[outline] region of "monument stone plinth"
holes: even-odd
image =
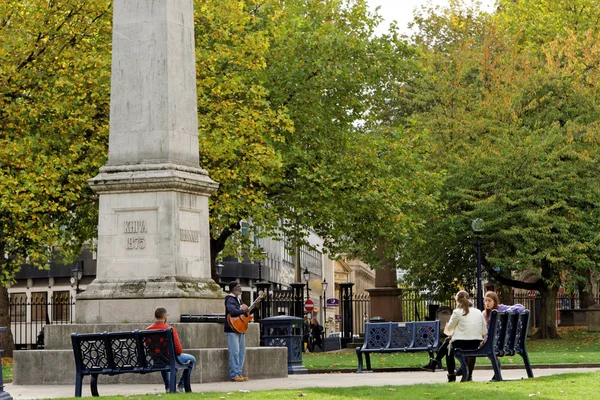
[[[107,163],[89,183],[99,197],[97,277],[76,300],[76,325],[46,325],[44,329],[47,346],[44,350],[14,351],[14,384],[70,384],[75,380],[70,333],[131,331],[145,328],[153,322],[154,309],[159,306],[167,308],[170,323],[176,326],[186,352],[198,359],[191,378],[193,383],[229,381],[227,341],[221,323],[179,323],[181,314],[224,313],[224,292],[211,278],[208,209],[208,197],[219,187],[199,165],[193,8],[193,0],[115,0],[113,8],[113,35],[109,155]],[[252,324],[247,332],[247,359],[243,373],[254,379],[287,377],[287,349],[258,347],[260,336],[258,324]],[[125,374],[101,378],[102,383],[153,383],[163,386],[161,374]]]
[[[97,176],[88,182],[99,197],[97,278],[77,298],[76,322],[82,323],[148,322],[157,306],[167,307],[172,322],[178,321],[181,314],[223,312],[223,294],[219,286],[211,279],[208,210],[208,197],[219,187],[199,165],[193,2],[188,0],[129,0],[114,2],[110,124],[108,161]]]

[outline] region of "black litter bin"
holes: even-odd
[[[287,347],[288,351],[288,374],[296,374],[309,373],[302,363],[303,342],[302,341],[303,318],[287,316],[276,316],[267,318],[260,319],[261,329],[263,333],[263,342],[265,347]]]

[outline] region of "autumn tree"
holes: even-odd
[[[438,167],[449,171],[441,195],[447,206],[445,212],[432,216],[427,227],[408,246],[404,256],[415,282],[451,291],[461,286],[472,287],[475,262],[475,248],[470,223],[474,218],[483,218],[487,224],[481,239],[485,245],[484,262],[490,278],[514,287],[539,290],[542,294],[542,310],[538,335],[542,337],[556,337],[555,305],[556,293],[565,275],[581,276],[591,269],[598,272],[598,239],[597,230],[599,193],[594,183],[598,178],[598,142],[594,133],[598,124],[597,92],[593,78],[597,64],[595,35],[571,35],[569,40],[558,38],[545,41],[543,47],[532,49],[521,36],[527,27],[517,35],[490,17],[462,7],[454,6],[434,16],[416,20],[425,27],[414,37],[423,52],[423,74],[415,81],[404,101],[415,105],[412,117],[433,133],[434,159]],[[534,283],[525,283],[514,278],[524,271],[536,271],[540,279]]]
[[[56,254],[50,250],[58,247],[66,263],[80,252],[82,243],[96,235],[97,205],[86,181],[95,174],[104,161],[106,151],[110,54],[110,28],[111,10],[109,1],[83,2],[73,0],[45,2],[3,2],[0,6],[0,34],[3,38],[0,50],[0,252],[0,326],[10,326],[7,286],[25,261],[44,269]],[[10,328],[5,333],[5,350],[8,357],[14,347]]]
[[[374,255],[373,247],[384,238],[397,245],[406,238],[406,232],[419,223],[408,210],[434,205],[435,175],[419,167],[419,151],[427,152],[418,137],[401,129],[376,129],[374,108],[376,101],[381,101],[386,88],[397,88],[409,72],[404,65],[413,54],[409,46],[393,35],[375,39],[373,32],[380,18],[369,14],[364,1],[311,1],[271,2],[239,1],[223,6],[221,2],[207,1],[198,4],[198,54],[201,163],[221,185],[211,205],[212,257],[243,239],[237,232],[239,220],[247,220],[256,235],[284,235],[297,245],[304,243],[307,227],[325,238],[328,250],[350,252],[376,266],[382,261]],[[387,245],[391,260],[397,247]]]

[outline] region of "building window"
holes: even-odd
[[[25,322],[27,317],[27,293],[10,293],[10,314],[11,322]]]
[[[31,294],[31,307],[32,305],[31,313],[31,317],[32,321],[48,321],[48,292],[35,292]]]
[[[71,299],[69,291],[58,291],[53,293],[53,300],[52,304],[53,310],[53,317],[55,322],[58,321],[69,322],[71,319]]]

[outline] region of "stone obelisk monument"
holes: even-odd
[[[222,312],[222,293],[218,285],[211,279],[208,212],[208,197],[219,187],[199,165],[193,6],[193,0],[114,0],[109,152],[108,161],[97,176],[90,180],[90,185],[99,196],[97,277],[82,294],[78,295],[76,322],[81,323],[113,323],[149,321],[156,306],[165,306],[169,312],[171,322],[177,322],[181,314]]]

